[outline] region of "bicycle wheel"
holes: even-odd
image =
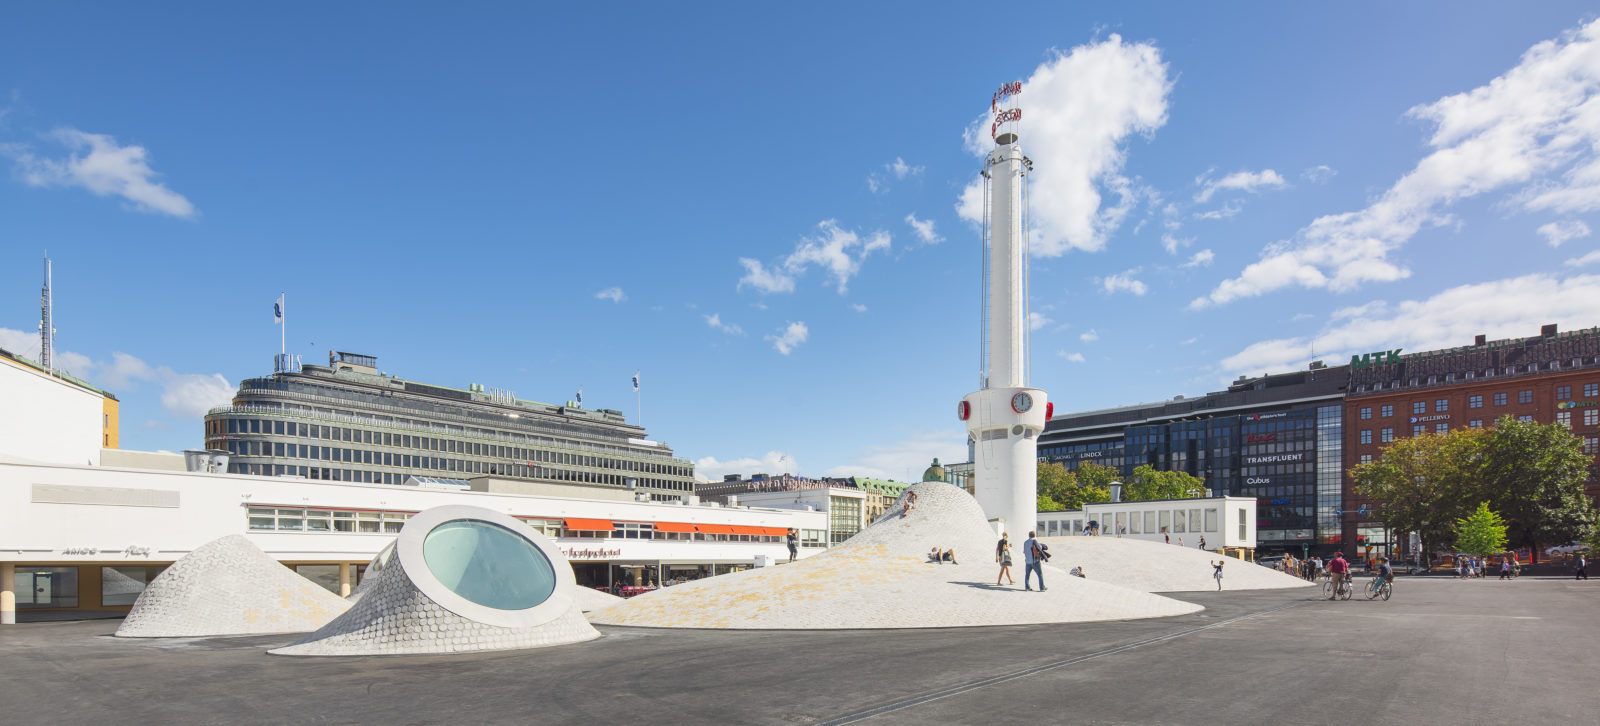
[[[1331,580],[1323,581],[1322,588],[1322,596],[1327,599],[1332,599],[1333,595],[1333,586]]]
[[[1370,599],[1375,599],[1379,593],[1378,587],[1376,581],[1369,581],[1365,587],[1365,594]]]
[[[1392,593],[1392,584],[1387,582],[1386,582],[1381,585],[1381,598],[1386,601],[1389,600]]]
[[[1354,590],[1353,584],[1348,581],[1341,583],[1343,590],[1341,599],[1348,600],[1352,597]]]

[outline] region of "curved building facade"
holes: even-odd
[[[693,494],[693,463],[676,457],[666,444],[645,440],[643,428],[627,423],[620,411],[526,401],[473,384],[466,390],[406,380],[378,371],[375,357],[331,352],[328,367],[311,365],[243,381],[231,405],[212,409],[205,418],[205,446],[230,452],[229,473],[400,485],[412,480],[455,482],[464,487],[467,479],[483,477],[635,489],[660,502]]]

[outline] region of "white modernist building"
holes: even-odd
[[[988,518],[1020,539],[1027,537],[1024,528],[1035,522],[1037,441],[1048,420],[1050,405],[1044,391],[1028,385],[1026,178],[1032,163],[1023,155],[1014,126],[1021,114],[1020,109],[1000,109],[1000,102],[1020,93],[1020,82],[1001,87],[991,105],[996,117],[991,132],[997,146],[989,153],[983,171],[987,205],[984,240],[985,326],[980,336],[983,371],[980,375],[980,390],[967,395],[958,406],[958,416],[965,422],[974,450],[975,497]]]
[[[1082,535],[1090,522],[1098,523],[1101,536],[1115,536],[1196,547],[1203,545],[1207,550],[1237,549],[1254,550],[1256,546],[1256,498],[1223,496],[1205,498],[1089,503],[1081,510],[1037,513],[1037,529],[1040,537]]]
[[[275,477],[46,463],[7,458],[11,451],[0,454],[0,602],[22,610],[127,610],[147,582],[178,558],[217,538],[241,534],[274,559],[339,594],[347,596],[371,558],[390,543],[413,515],[439,505],[466,504],[510,515],[551,538],[576,573],[578,584],[592,587],[626,583],[640,587],[744,569],[762,561],[787,559],[787,530],[827,530],[826,512],[662,503],[468,491],[457,489],[327,482]],[[10,608],[0,608],[8,623],[14,615]],[[821,548],[802,548],[803,556]]]

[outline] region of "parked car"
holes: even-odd
[[[1589,545],[1577,542],[1572,542],[1564,545],[1550,547],[1545,550],[1547,555],[1557,556],[1570,555],[1579,552],[1585,552],[1590,549]]]

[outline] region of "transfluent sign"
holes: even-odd
[[[1352,356],[1350,367],[1354,369],[1366,368],[1384,365],[1398,364],[1400,360],[1400,354],[1403,349],[1394,349],[1386,351],[1381,351]]]

